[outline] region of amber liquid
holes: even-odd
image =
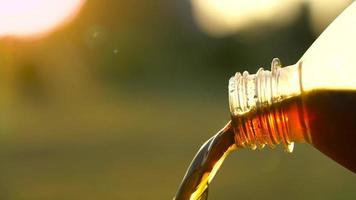
[[[270,134],[268,138],[272,140],[277,144],[287,137],[298,142],[308,142],[320,151],[334,160],[343,166],[356,173],[356,91],[342,90],[317,90],[308,92],[302,95],[286,99],[267,107],[262,107],[255,111],[232,119],[225,128],[205,143],[194,158],[182,182],[175,198],[183,200],[190,199],[207,199],[208,184],[207,180],[213,173],[215,165],[219,165],[216,170],[218,169],[222,162],[226,152],[234,145],[238,148],[243,148],[243,146],[239,145],[239,141],[249,139],[266,140],[267,134]],[[288,131],[289,136],[282,136]],[[268,120],[262,124],[258,123],[264,120]],[[243,135],[243,132],[250,134]]]
[[[190,165],[185,175],[174,199],[177,200],[202,200],[207,199],[208,195],[208,189],[209,179],[212,179],[230,150],[234,148],[235,141],[234,140],[234,133],[230,122],[215,135],[205,142],[197,153]]]
[[[309,129],[311,139],[311,144],[320,151],[334,160],[343,166],[356,173],[356,91],[349,91],[317,90],[309,93],[302,99],[305,112],[305,120]],[[296,98],[296,101],[301,101],[301,98]]]

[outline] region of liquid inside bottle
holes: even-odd
[[[268,107],[262,108],[238,117],[234,117],[232,121],[232,127],[235,133],[235,141],[238,146],[243,147],[249,146],[253,148],[258,145],[262,146],[268,144],[272,146],[279,143],[291,143],[292,141],[307,142],[314,146],[320,151],[350,170],[356,173],[356,102],[356,91],[348,90],[332,90],[322,89],[320,90],[310,91],[304,94],[289,98]]]
[[[311,144],[320,151],[351,171],[356,172],[356,89],[317,88],[310,90],[304,90],[303,86],[302,77],[303,63],[299,62],[295,65],[282,68],[279,59],[273,59],[271,72],[261,69],[255,74],[250,75],[245,71],[242,76],[239,72],[230,79],[229,91],[230,111],[232,115],[232,125],[235,135],[235,143],[238,148],[249,148],[254,149],[266,146],[274,147],[279,144],[284,145],[286,150],[292,152],[295,142]]]
[[[302,105],[304,109],[305,115],[303,116],[311,137],[311,144],[323,153],[339,163],[343,166],[356,173],[356,95],[356,91],[348,90],[317,90],[309,92],[302,97],[297,98],[293,101],[302,101]]]

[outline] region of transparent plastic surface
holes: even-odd
[[[302,86],[304,91],[319,89],[333,89],[340,90],[338,89],[356,90],[356,2],[355,2],[347,8],[344,12],[335,19],[306,52],[302,57],[298,63],[302,65],[301,78]]]
[[[267,145],[273,148],[278,144],[284,144],[286,151],[292,152],[295,142],[306,142],[311,144],[319,150],[350,170],[356,172],[356,114],[356,16],[356,1],[344,11],[321,35],[313,44],[296,64],[285,67],[281,66],[279,59],[273,59],[271,66],[271,71],[260,69],[256,74],[238,73],[229,80],[229,94],[230,110],[232,117],[232,126],[234,129],[236,146],[243,148],[247,147],[252,149],[261,148]]]

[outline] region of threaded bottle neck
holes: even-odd
[[[260,68],[256,74],[249,74],[246,70],[243,74],[237,73],[229,80],[229,106],[235,132],[235,141],[237,146],[248,147],[253,149],[262,148],[266,145],[273,147],[277,144],[282,143],[289,152],[293,150],[293,142],[304,140],[299,134],[294,133],[306,130],[295,130],[300,128],[291,127],[290,119],[293,118],[293,123],[302,124],[301,118],[292,116],[283,109],[275,107],[276,104],[284,100],[301,94],[300,75],[300,69],[298,65],[294,65],[282,68],[280,60],[276,57],[271,64],[271,71]],[[294,112],[298,113],[299,111]]]

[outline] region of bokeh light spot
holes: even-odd
[[[67,22],[75,16],[85,2],[85,0],[25,0],[27,1],[19,0],[0,0],[0,37],[8,36],[25,37],[35,37],[42,36],[50,32],[55,28]]]

